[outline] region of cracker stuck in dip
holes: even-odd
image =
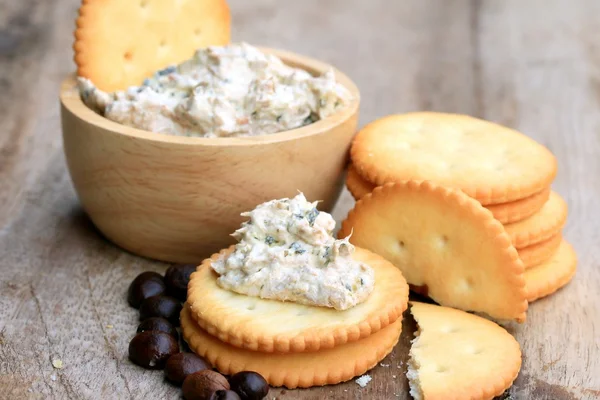
[[[308,202],[302,193],[291,199],[273,200],[259,205],[254,210],[241,215],[251,218],[232,235],[239,241],[232,253],[212,263],[212,267],[220,276],[216,282],[223,288],[246,295],[283,301],[291,301],[302,304],[335,308],[339,310],[346,310],[366,300],[374,286],[374,272],[370,266],[352,259],[354,247],[347,239],[336,240],[332,234],[336,223],[330,214],[318,211],[315,203]]]
[[[106,118],[125,125],[154,132],[185,136],[214,137],[233,137],[269,134],[297,128],[328,117],[349,103],[351,96],[348,90],[336,82],[333,70],[316,77],[303,70],[287,66],[276,56],[264,53],[252,46],[243,43],[198,50],[192,58],[178,65],[169,67],[157,72],[140,86],[133,86],[124,91],[107,93],[97,89],[91,80],[79,78],[79,89],[84,103]]]

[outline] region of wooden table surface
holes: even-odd
[[[523,349],[523,368],[509,395],[514,399],[600,399],[600,104],[600,1],[579,1],[347,0],[230,0],[234,26],[234,39],[291,50],[326,60],[344,70],[356,81],[362,92],[361,125],[385,114],[415,110],[435,110],[470,114],[518,128],[550,148],[559,159],[559,172],[553,188],[566,198],[571,211],[564,235],[574,244],[581,262],[573,283],[552,297],[531,304],[526,325],[510,327]],[[162,373],[146,371],[128,362],[127,345],[135,330],[137,313],[125,302],[125,292],[132,278],[144,270],[164,271],[167,265],[127,254],[101,237],[82,213],[70,181],[63,158],[57,94],[60,80],[73,69],[71,43],[78,0],[0,0],[0,399],[139,399],[179,398],[180,390],[163,382]],[[271,389],[269,399],[409,399],[404,366],[413,325],[410,321],[394,353],[371,372],[373,381],[363,390],[355,382],[309,390]],[[353,203],[345,191],[333,215],[340,221]],[[65,367],[55,370],[51,361],[61,359]]]

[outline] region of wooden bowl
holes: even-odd
[[[79,95],[74,74],[62,83],[60,98],[64,149],[70,174],[82,206],[98,229],[111,241],[133,253],[158,260],[180,263],[199,263],[202,259],[234,242],[230,236],[244,219],[239,214],[271,199],[295,196],[300,189],[309,200],[321,200],[320,209],[328,211],[333,207],[340,193],[347,153],[357,126],[359,103],[359,90],[346,75],[336,71],[337,80],[350,90],[354,98],[351,104],[330,117],[297,129],[261,136],[237,138],[207,138],[185,137],[150,132],[125,126],[104,118],[85,106]],[[280,57],[286,64],[319,74],[331,66],[321,62],[288,52],[263,49]]]

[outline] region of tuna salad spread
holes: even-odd
[[[332,234],[336,223],[330,214],[318,211],[315,203],[308,202],[302,193],[291,199],[272,200],[258,206],[252,211],[241,214],[250,218],[232,235],[239,241],[233,252],[213,262],[211,267],[220,275],[216,283],[223,288],[246,295],[283,301],[290,301],[307,305],[330,307],[340,310],[346,310],[365,300],[374,288],[374,271],[370,266],[352,259],[354,247],[347,239],[336,240]]]
[[[121,124],[154,132],[186,136],[215,137],[252,136],[273,133],[296,128],[327,117],[346,105],[352,99],[349,91],[336,81],[333,70],[316,77],[303,70],[287,66],[276,56],[263,53],[259,49],[244,43],[198,50],[192,58],[180,64],[163,69],[144,81],[142,85],[111,93],[102,92],[88,79],[82,77],[78,80],[81,97],[86,105],[105,117]]]

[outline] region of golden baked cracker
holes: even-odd
[[[389,260],[400,269],[409,284],[427,288],[428,295],[440,304],[470,311],[479,311],[499,319],[514,319],[522,323],[526,317],[527,303],[524,290],[523,265],[502,226],[491,213],[475,200],[458,190],[442,187],[432,183],[411,181],[404,183],[391,183],[375,188],[373,192],[359,200],[343,222],[338,237],[343,237],[353,232],[349,242],[379,254]]]
[[[562,241],[562,235],[559,233],[544,241],[530,246],[519,249],[517,251],[526,269],[534,267],[542,263],[551,258],[558,249]]]
[[[556,159],[548,149],[517,131],[486,121],[464,115],[429,112],[416,112],[385,117],[372,122],[359,131],[354,140],[351,149],[352,162],[359,174],[368,181],[378,185],[407,180],[429,180],[445,186],[459,188],[485,205],[509,202],[527,197],[539,192],[550,185],[556,175],[557,165]]]
[[[571,245],[567,241],[563,240],[555,254],[545,262],[525,271],[526,290],[528,301],[532,302],[555,292],[559,289],[567,284],[575,275],[577,263],[577,257]]]
[[[162,68],[179,63],[191,57],[197,49],[213,45],[226,45],[230,39],[230,13],[226,0],[204,0],[184,1],[162,0],[83,0],[79,13],[75,34],[74,55],[78,75],[90,79],[99,89],[110,92],[141,84],[143,80]]]
[[[511,238],[514,246],[518,249],[526,247],[546,240],[560,232],[566,223],[568,211],[567,205],[560,195],[552,191],[548,200],[539,211],[527,219],[505,225],[505,229]]]
[[[547,188],[539,192],[525,198],[505,203],[493,204],[484,206],[489,209],[497,220],[502,223],[505,224],[523,220],[538,212],[548,200],[550,193],[550,188]]]
[[[209,258],[192,274],[188,289],[188,299],[193,317],[203,329],[219,339],[234,346],[262,352],[296,352],[315,351],[340,345],[367,337],[400,318],[407,306],[408,298],[408,286],[400,271],[382,257],[365,250],[357,248],[352,257],[371,266],[375,274],[375,285],[373,291],[365,301],[347,310],[341,311],[332,308],[311,306],[244,295],[222,288],[217,283],[217,275],[210,266],[211,261],[234,250],[232,246]]]
[[[359,175],[354,166],[350,163],[347,170],[346,185],[349,191],[355,200],[359,200],[361,198],[370,192],[377,186],[367,181]]]
[[[292,353],[264,353],[235,347],[220,341],[199,327],[192,317],[192,313],[186,303],[181,314],[181,327],[184,338],[194,352],[204,357],[223,374],[233,374],[247,369],[260,373],[271,386],[284,386],[291,389],[299,387],[305,388],[339,383],[364,373],[373,367],[390,353],[398,341],[402,327],[401,318],[376,333],[360,340],[316,352]]]
[[[410,393],[415,400],[457,400],[461,399],[480,400],[487,400],[499,395],[512,385],[518,374],[521,366],[521,352],[519,344],[504,328],[484,318],[455,309],[412,301],[410,310],[418,325],[418,330],[411,346],[407,375],[411,389]]]
[[[486,206],[492,213],[497,220],[504,224],[522,220],[527,218],[541,209],[548,199],[550,194],[550,189],[546,188],[540,192],[519,200],[512,201],[507,203],[491,204]],[[346,180],[346,186],[356,201],[373,190],[377,185],[369,182],[359,175],[354,166],[349,164]]]

